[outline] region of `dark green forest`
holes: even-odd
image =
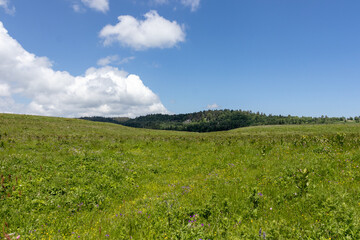
[[[193,113],[169,115],[165,114],[153,114],[145,116],[141,116],[133,119],[122,117],[102,117],[98,116],[90,117],[83,117],[80,119],[102,122],[109,122],[131,127],[165,130],[187,131],[194,132],[206,132],[230,130],[236,128],[253,126],[266,125],[312,124],[326,124],[344,122],[350,121],[359,122],[360,118],[358,117],[351,118],[339,117],[329,117],[325,116],[317,117],[306,117],[274,115],[261,113],[257,112],[237,110],[211,110]]]

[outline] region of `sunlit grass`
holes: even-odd
[[[254,127],[207,134],[133,129],[116,125],[68,119],[0,114],[0,174],[1,179],[0,202],[0,219],[4,232],[14,239],[19,236],[24,239],[283,239],[356,239],[360,232],[360,183],[360,124]]]

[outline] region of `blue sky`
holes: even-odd
[[[217,108],[252,110],[272,114],[307,116],[360,116],[360,47],[360,5],[360,1],[308,0],[297,1],[277,0],[228,0],[224,1],[210,0],[50,0],[0,0],[0,21],[3,25],[0,46],[0,112],[8,112],[60,116],[102,115],[107,116],[136,116],[151,113],[185,113]]]

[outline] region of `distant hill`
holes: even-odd
[[[109,122],[131,127],[165,130],[187,131],[194,132],[208,132],[229,130],[242,127],[265,125],[303,124],[325,124],[343,122],[348,120],[344,117],[329,117],[325,116],[319,117],[305,117],[274,115],[267,115],[263,113],[254,113],[250,111],[234,110],[226,110],[211,110],[193,113],[169,115],[165,114],[153,114],[145,116],[141,116],[133,119],[114,117],[116,118],[95,116],[93,117],[84,117],[81,119],[103,122]],[[353,121],[359,122],[359,117],[349,118]]]

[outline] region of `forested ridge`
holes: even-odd
[[[82,119],[94,121],[115,123],[130,127],[166,130],[186,131],[195,132],[207,132],[228,130],[243,127],[265,125],[305,124],[325,124],[350,121],[359,122],[360,118],[358,117],[351,118],[339,117],[329,117],[325,116],[317,117],[306,117],[274,115],[271,114],[267,115],[263,113],[249,111],[235,110],[226,110],[210,110],[192,113],[171,115],[165,114],[153,114],[145,116],[141,116],[133,119],[121,117],[103,117],[97,116],[80,118]]]

